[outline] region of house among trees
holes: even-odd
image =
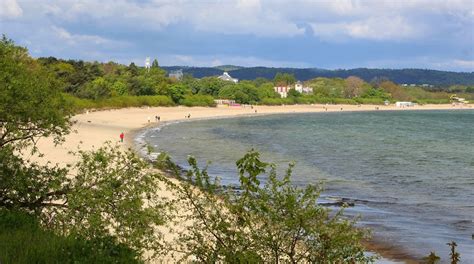
[[[288,86],[278,86],[274,87],[274,91],[280,94],[281,98],[286,98],[290,89],[294,89],[298,92],[304,94],[310,94],[313,92],[313,88],[305,86],[304,85],[301,81],[297,81],[294,85],[295,86],[286,85]]]
[[[181,69],[180,70],[172,71],[169,73],[169,78],[174,78],[178,80],[181,80],[183,76],[183,73]]]
[[[222,75],[217,77],[218,79],[226,81],[231,81],[235,83],[239,82],[238,81],[238,79],[234,78],[231,77],[227,72],[223,72],[223,74]]]

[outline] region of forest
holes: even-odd
[[[140,67],[131,62],[128,66],[112,62],[102,63],[77,60],[64,60],[51,57],[37,59],[39,66],[49,73],[72,104],[79,110],[89,108],[114,108],[138,106],[170,106],[175,105],[198,106],[215,106],[214,99],[231,99],[240,104],[261,104],[268,105],[325,103],[336,104],[382,104],[387,101],[391,102],[400,101],[411,101],[422,104],[429,103],[450,103],[450,98],[455,94],[471,101],[474,95],[474,86],[454,85],[444,88],[402,86],[384,77],[375,77],[368,81],[361,77],[352,75],[345,78],[335,77],[318,77],[305,81],[304,85],[313,89],[313,94],[302,94],[294,90],[290,92],[288,98],[282,98],[274,91],[273,86],[288,86],[293,87],[298,79],[294,73],[277,72],[270,78],[259,77],[251,80],[242,80],[237,83],[222,80],[216,77],[222,74],[222,70],[209,71],[213,76],[198,78],[186,73],[179,79],[168,77],[167,68],[160,67],[158,62],[155,58],[150,68]],[[232,73],[243,68],[230,68]]]

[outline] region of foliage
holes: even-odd
[[[4,263],[113,263],[141,263],[137,254],[132,250],[124,245],[119,243],[112,237],[99,238],[92,240],[88,240],[78,236],[69,235],[65,236],[58,235],[40,226],[38,220],[33,216],[23,212],[19,211],[0,209],[0,260]]]
[[[84,98],[93,99],[101,99],[110,97],[112,92],[112,84],[102,77],[98,77],[84,87],[84,89],[79,92],[79,96]]]
[[[257,88],[250,82],[243,82],[231,85],[227,85],[222,88],[219,93],[219,97],[222,98],[235,100],[237,103],[248,104],[254,104],[259,100]]]
[[[154,106],[173,106],[174,102],[169,97],[160,95],[152,96],[122,96],[112,97],[107,99],[97,100],[82,99],[66,94],[64,97],[74,110],[75,112],[79,112],[86,109],[105,109],[122,108],[131,107]]]
[[[450,251],[450,256],[451,264],[456,264],[460,262],[460,254],[456,251],[457,243],[454,241],[452,241],[449,243],[446,244],[450,247],[451,253]]]
[[[281,73],[279,72],[275,74],[273,81],[276,86],[287,86],[292,85],[296,83],[296,79],[294,75],[293,74],[285,73]]]
[[[28,56],[26,49],[15,46],[13,42],[4,37],[0,42],[0,149],[8,146],[22,146],[34,143],[40,137],[51,136],[59,143],[62,139],[62,135],[69,131],[71,110],[62,96],[58,87],[58,83],[52,75],[42,69],[41,66]]]
[[[162,223],[162,214],[163,200],[157,197],[161,176],[147,172],[145,163],[132,152],[121,152],[117,146],[113,146],[109,143],[95,151],[80,151],[76,154],[80,160],[70,169],[55,166],[41,166],[35,163],[31,163],[13,155],[11,151],[2,150],[0,157],[0,191],[1,195],[0,208],[5,208],[25,211],[37,215],[43,224],[65,235],[78,235],[90,240],[111,237],[133,249],[140,254],[146,249],[159,250],[160,234],[156,230],[156,226]]]
[[[51,57],[37,59],[63,85],[66,93],[85,99],[102,100],[128,95],[135,96],[147,96],[162,95],[169,96],[176,105],[184,102],[188,105],[209,105],[202,102],[190,102],[189,95],[208,95],[216,99],[232,99],[243,104],[299,104],[316,103],[324,99],[330,98],[331,103],[340,102],[358,103],[375,102],[379,104],[382,100],[397,101],[439,102],[443,102],[451,96],[438,90],[444,90],[450,92],[465,93],[466,99],[471,100],[474,96],[471,92],[473,88],[467,85],[453,85],[449,87],[402,87],[388,80],[390,79],[398,81],[398,75],[403,75],[409,79],[408,83],[433,83],[422,78],[418,80],[413,79],[413,73],[432,78],[436,76],[443,76],[444,72],[417,70],[380,70],[362,69],[329,71],[317,69],[273,69],[261,67],[249,68],[231,67],[232,74],[244,80],[236,84],[218,79],[214,76],[221,74],[222,67],[213,68],[179,67],[162,67],[169,71],[182,69],[185,74],[181,81],[166,77],[166,73],[158,64],[157,60],[154,60],[150,69],[145,69],[132,63],[128,66],[117,64],[112,62],[104,63],[76,61],[67,61]],[[301,80],[309,80],[305,83],[313,89],[314,95],[313,99],[306,95],[302,98],[294,91],[290,92],[291,101],[279,100],[270,100],[266,98],[278,99],[279,95],[273,90],[273,85],[284,86],[292,85],[296,82],[297,78]],[[249,75],[251,70],[255,76],[253,81],[247,81],[240,74]],[[463,73],[450,73],[462,78],[470,78]],[[262,77],[273,78],[273,83]],[[118,103],[126,107],[130,105],[126,103]],[[198,79],[194,78],[190,75],[204,78]],[[448,79],[438,79],[444,82]]]
[[[343,92],[345,85],[344,80],[342,79],[334,78],[336,79],[321,78],[318,78],[308,81],[308,85],[313,88],[313,91],[314,95],[321,97],[341,97],[343,96]]]
[[[205,169],[200,171],[193,157],[188,160],[192,168],[184,178],[187,182],[176,186],[180,201],[189,213],[176,221],[187,226],[184,231],[178,231],[178,237],[169,248],[184,254],[182,261],[191,256],[201,262],[210,263],[218,262],[243,263],[268,262],[277,263],[281,262],[340,263],[359,263],[372,262],[373,258],[365,256],[361,241],[366,235],[365,231],[354,227],[354,221],[343,219],[341,210],[331,215],[328,208],[316,205],[321,189],[317,186],[310,185],[303,189],[294,186],[291,182],[292,164],[282,179],[277,178],[275,166],[261,161],[258,152],[251,151],[237,162],[240,183],[238,192],[222,188],[217,179],[212,180]],[[264,185],[260,184],[261,176],[268,171],[268,179]],[[202,191],[196,191],[195,186],[199,187]]]
[[[184,96],[184,97],[180,102],[180,104],[191,107],[194,106],[215,106],[214,98],[212,96],[206,95],[202,95],[196,94],[198,95],[190,95]]]
[[[295,90],[297,89],[291,88],[288,92],[287,96],[291,98],[296,98],[301,96],[301,93],[297,91]]]
[[[440,258],[440,257],[435,254],[435,252],[430,252],[430,254],[424,258],[425,263],[428,264],[435,264],[439,262]]]
[[[265,98],[280,98],[280,96],[274,89],[273,83],[266,82],[260,85],[257,85],[257,93],[259,100],[261,100]]]
[[[358,77],[354,76],[350,76],[345,80],[345,84],[344,95],[347,98],[352,98],[361,96],[365,92],[364,90],[367,86],[363,85],[366,83],[363,80]]]
[[[199,80],[192,80],[188,83],[186,83],[191,90],[193,94],[210,95],[214,97],[218,96],[220,91],[224,86],[229,85],[229,82],[221,80],[215,77],[207,77]]]
[[[179,103],[186,95],[190,95],[191,94],[191,90],[186,86],[183,84],[174,84],[169,87],[169,92],[170,96],[175,103]]]

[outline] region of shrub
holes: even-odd
[[[175,104],[170,97],[165,96],[161,95],[149,96],[123,96],[113,97],[105,99],[97,100],[84,99],[78,98],[68,94],[63,94],[67,102],[71,105],[75,112],[79,112],[88,109],[102,109],[121,108],[130,107],[153,106],[172,106]]]
[[[184,183],[174,187],[179,199],[173,203],[187,210],[186,216],[174,220],[184,226],[183,231],[177,231],[177,239],[171,243],[170,250],[185,253],[181,261],[186,262],[189,255],[203,263],[355,263],[371,263],[375,258],[366,256],[361,241],[368,235],[365,231],[354,226],[355,222],[343,219],[341,210],[331,214],[329,209],[316,204],[322,189],[317,185],[309,185],[304,188],[298,188],[291,183],[292,164],[283,177],[278,177],[275,166],[261,161],[258,152],[252,151],[236,162],[239,175],[238,192],[231,189],[223,189],[216,180],[210,178],[206,170],[200,170],[195,159],[191,157],[189,163],[192,169],[183,177]],[[259,183],[263,175],[267,175],[265,184]],[[202,191],[196,191],[195,186],[199,187]]]
[[[290,105],[295,103],[295,101],[291,98],[264,98],[261,102],[261,104],[266,105],[284,105],[282,104]]]
[[[216,106],[215,102],[213,97],[208,95],[202,95],[196,94],[198,95],[188,95],[183,98],[180,102],[180,104],[191,107],[196,106],[207,106],[212,107]]]

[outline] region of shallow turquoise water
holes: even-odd
[[[259,150],[265,160],[277,163],[283,171],[289,161],[296,161],[297,165],[294,171],[295,184],[302,185],[324,181],[325,187],[324,198],[341,197],[355,199],[356,206],[348,210],[348,214],[362,214],[361,225],[373,227],[375,237],[397,246],[418,257],[423,256],[434,250],[445,256],[449,255],[446,242],[456,240],[464,263],[474,263],[474,222],[474,110],[454,111],[407,111],[385,112],[326,113],[276,115],[184,122],[150,130],[145,135],[145,140],[158,150],[168,152],[178,164],[185,166],[188,154],[197,157],[204,166],[206,160],[212,162],[209,168],[210,175],[219,176],[226,185],[237,181],[235,161],[251,148]]]

